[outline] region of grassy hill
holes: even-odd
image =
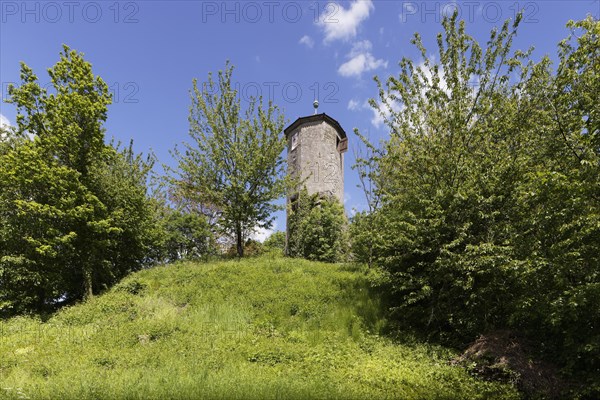
[[[377,279],[376,272],[357,267],[316,263],[307,261],[267,257],[240,261],[209,263],[179,263],[132,274],[107,293],[88,302],[62,310],[46,321],[21,317],[2,322],[0,326],[0,398],[85,399],[257,398],[380,398],[435,399],[514,398],[519,397],[512,387],[476,380],[460,368],[447,365],[454,353],[444,348],[418,343],[396,343],[382,335],[386,322],[380,310],[380,301],[369,283]]]

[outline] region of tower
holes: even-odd
[[[314,115],[299,118],[284,130],[288,145],[288,172],[295,176],[300,176],[309,194],[317,193],[322,196],[335,196],[343,205],[344,197],[344,154],[348,148],[348,137],[338,122],[325,113],[317,114],[318,102],[314,101],[315,113]],[[293,201],[296,195],[292,195],[288,200]]]

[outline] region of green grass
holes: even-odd
[[[131,275],[107,293],[88,302],[62,310],[46,321],[21,317],[4,321],[0,326],[0,398],[63,399],[106,399],[239,398],[243,399],[300,398],[368,398],[433,399],[518,398],[517,392],[510,386],[484,382],[471,377],[462,369],[448,364],[453,352],[438,346],[418,343],[406,344],[396,343],[382,335],[386,325],[379,298],[370,290],[370,282],[376,279],[376,272],[359,267],[316,263],[300,260],[264,257],[256,259],[203,264],[181,263],[145,270]]]

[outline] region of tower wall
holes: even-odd
[[[325,121],[321,120],[313,122],[308,122],[299,126],[288,134],[288,167],[292,175],[300,173],[309,194],[334,195],[343,205],[344,197],[344,153],[339,151],[340,136],[335,128]]]

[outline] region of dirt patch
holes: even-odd
[[[481,336],[466,349],[463,354],[454,359],[451,363],[464,366],[472,373],[484,379],[512,383],[529,398],[546,398],[553,399],[560,398],[561,394],[566,387],[558,376],[558,369],[549,363],[532,359],[530,347],[524,339],[509,331],[497,331]]]

